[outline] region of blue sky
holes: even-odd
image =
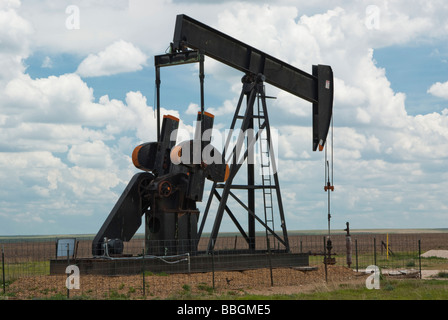
[[[441,112],[446,106],[446,100],[435,96],[430,95],[426,92],[435,82],[445,82],[448,71],[448,48],[446,44],[438,42],[425,45],[404,45],[382,48],[375,50],[374,57],[380,67],[386,68],[387,79],[391,82],[391,87],[394,91],[406,93],[406,109],[409,114],[415,115],[424,112]]]
[[[448,41],[447,4],[434,1],[414,1],[412,7],[406,1],[318,1],[310,3],[290,0],[272,1],[172,1],[166,0],[62,1],[0,0],[0,235],[96,233],[134,173],[139,172],[131,163],[131,150],[140,143],[154,140],[156,136],[154,105],[154,55],[163,54],[172,40],[176,15],[184,13],[217,29],[310,73],[313,64],[327,64],[332,66],[335,78],[334,123],[334,177],[335,191],[331,196],[333,229],[343,229],[347,220],[354,229],[379,228],[447,228],[448,201],[445,195],[448,184]],[[278,169],[288,230],[327,229],[327,195],[324,191],[324,153],[312,152],[311,137],[311,104],[268,85],[266,93],[278,99],[268,101],[271,124],[278,134]],[[180,117],[182,128],[191,132],[199,99],[198,69],[196,65],[162,68],[162,111]],[[206,57],[205,100],[207,110],[216,116],[215,127],[223,131],[229,127],[241,88],[239,72]],[[221,230],[234,232],[233,224],[225,218]],[[71,5],[78,9],[78,15],[66,10]],[[240,221],[246,221],[245,213],[237,212]],[[211,230],[213,212],[206,228]],[[208,196],[208,184],[204,193],[204,203]]]

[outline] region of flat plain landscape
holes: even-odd
[[[342,230],[335,230],[331,232],[332,250],[337,264],[325,266],[323,262],[324,243],[327,235],[322,231],[295,231],[288,233],[292,253],[310,253],[310,270],[296,268],[261,268],[254,270],[224,271],[192,273],[164,274],[154,274],[148,271],[144,274],[107,276],[89,275],[81,275],[81,290],[71,290],[71,297],[80,297],[98,299],[176,299],[206,296],[210,298],[226,295],[237,296],[252,294],[268,295],[309,293],[319,291],[326,291],[345,286],[363,287],[368,276],[363,270],[369,265],[377,264],[382,268],[390,270],[411,270],[410,275],[403,274],[402,278],[420,278],[423,270],[435,274],[440,271],[446,272],[448,268],[448,259],[444,258],[425,257],[424,253],[431,251],[448,252],[448,229],[396,230],[354,230],[350,232],[352,260],[351,266],[347,266],[347,234]],[[92,235],[55,235],[53,236],[1,237],[0,242],[4,256],[5,271],[8,285],[4,297],[9,299],[66,298],[66,275],[49,275],[49,261],[56,258],[56,239],[74,237],[78,240],[76,258],[91,257]],[[232,233],[218,238],[215,250],[244,248],[245,240]],[[144,243],[144,235],[138,235],[125,245],[125,254],[134,256],[141,254]],[[257,249],[266,249],[265,237],[259,235],[257,239]],[[203,238],[198,247],[205,247],[209,239]],[[273,249],[277,245],[273,240]]]

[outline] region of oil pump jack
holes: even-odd
[[[275,159],[271,145],[272,140],[266,100],[265,82],[312,103],[312,150],[323,151],[332,118],[333,98],[333,72],[329,65],[313,65],[311,75],[185,15],[177,15],[173,41],[170,45],[170,53],[155,56],[157,111],[157,142],[142,143],[133,150],[132,159],[135,166],[144,171],[135,174],[115,205],[93,241],[92,252],[95,257],[109,253],[121,254],[124,241],[129,241],[138,229],[144,216],[145,225],[146,253],[156,255],[195,253],[214,199],[219,201],[206,252],[214,249],[224,212],[228,214],[245,240],[249,251],[255,251],[255,222],[259,222],[269,236],[273,236],[286,253],[290,250]],[[204,59],[205,55],[242,72],[242,89],[230,128],[235,129],[237,121],[241,121],[238,139],[230,154],[226,154],[230,141],[228,136],[222,153],[211,145],[211,137],[203,133],[213,128],[214,115],[204,111]],[[194,139],[175,145],[179,119],[170,115],[160,115],[160,68],[188,63],[199,63],[200,94],[201,102]],[[266,153],[267,163],[261,162],[261,168],[271,168],[267,174],[263,173],[262,184],[255,184],[255,168],[253,162],[248,161],[256,141],[260,141],[260,151]],[[248,214],[248,232],[246,232],[227,204],[231,199],[235,200]],[[202,201],[205,179],[211,180],[213,184],[201,221],[196,203]],[[282,234],[278,234],[273,225],[273,198],[275,194],[281,223]],[[263,190],[264,218],[256,214],[255,190]],[[235,184],[234,179],[245,161],[247,165],[247,184]],[[234,190],[247,191],[247,204],[235,194]],[[202,158],[204,154],[212,155],[212,161]],[[246,150],[242,151],[243,141],[247,141]],[[253,137],[247,136],[247,132],[253,132]]]

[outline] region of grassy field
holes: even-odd
[[[184,288],[174,290],[171,299],[202,299],[231,300],[235,299],[320,300],[448,300],[448,278],[443,276],[442,280],[398,279],[391,277],[381,278],[381,289],[369,291],[361,281],[356,284],[350,283],[341,283],[330,286],[323,285],[310,292],[306,291],[287,294],[277,294],[278,290],[271,290],[269,283],[269,272],[261,280],[266,281],[265,292],[260,296],[244,291],[237,295],[211,290],[210,275],[200,281],[206,283],[207,290],[200,290],[201,294],[197,295],[195,284],[168,282],[169,276],[161,286],[174,285],[178,288],[185,284]],[[448,271],[448,259],[431,257],[427,258],[419,257],[419,253],[423,253],[428,250],[448,250],[448,229],[381,229],[351,230],[352,238],[352,262],[350,269],[357,269],[358,263],[360,271],[370,265],[376,265],[382,269],[393,269],[397,268]],[[0,299],[18,298],[12,296],[14,283],[25,278],[50,279],[55,276],[49,274],[50,259],[55,259],[55,240],[66,236],[16,236],[0,237],[0,242],[5,264],[4,269],[0,264],[0,277],[5,271],[7,295],[0,292]],[[289,232],[291,250],[295,253],[301,252],[310,253],[309,262],[311,266],[322,266],[323,238],[325,232],[317,230]],[[135,289],[141,287],[141,276],[137,276],[134,284],[120,283],[114,286],[107,282],[108,292],[118,294],[98,295],[100,282],[95,284],[92,293],[81,298],[90,299],[135,299]],[[334,259],[336,257],[336,266],[346,266],[346,236],[342,230],[333,230],[332,238]],[[79,258],[91,256],[91,235],[76,235],[79,245],[77,253]],[[227,238],[223,236],[217,244],[222,248],[231,248],[244,244],[245,240],[229,234]],[[125,253],[141,254],[143,242],[140,234],[125,245]],[[46,299],[64,299],[65,283],[64,279],[58,282],[58,290],[62,288],[62,293],[50,295],[34,291],[31,298]],[[247,282],[241,284],[240,288],[247,288],[260,281],[254,278],[243,279]],[[40,290],[54,291],[54,285],[42,285]],[[243,273],[233,275],[232,286],[236,283],[238,278],[243,278]],[[31,281],[23,290],[35,289],[36,285]],[[125,294],[119,293],[124,285],[128,289]],[[274,280],[279,287],[280,277],[275,275]],[[263,246],[266,242],[261,240],[256,242]],[[228,288],[225,279],[221,287]],[[391,250],[388,255],[385,244]],[[324,276],[319,274],[319,280],[323,280]]]
[[[210,286],[204,286],[200,294],[192,294],[189,286],[183,285],[183,291],[170,296],[167,300],[359,300],[443,300],[448,300],[448,278],[445,280],[436,279],[432,280],[408,279],[393,280],[381,278],[380,289],[367,289],[365,285],[361,284],[341,284],[337,286],[323,286],[310,293],[280,294],[263,295],[257,294],[241,294],[235,295],[234,293],[216,294]],[[119,294],[114,291],[110,291],[113,292],[104,298],[107,300],[127,300],[130,298],[125,294]],[[53,300],[65,300],[68,298],[63,294],[58,293],[42,299]],[[80,300],[95,300],[95,298],[84,295],[73,299]],[[0,300],[8,299],[11,296],[0,294]]]
[[[384,228],[382,229],[350,229],[350,233],[354,233],[387,234],[385,233],[394,234],[405,234],[428,233],[448,233],[448,228],[416,228],[412,229]],[[37,239],[35,240],[54,238],[54,239],[71,237],[91,239],[95,238],[95,234],[73,234],[67,235],[60,234],[56,235],[0,235],[0,240],[10,240],[15,239],[20,240],[29,239],[27,240]],[[328,230],[317,230],[289,230],[288,235],[327,235]],[[219,234],[223,237],[238,235],[241,235],[237,232],[222,232]],[[333,234],[347,234],[343,229],[334,229],[330,231]],[[144,238],[144,234],[137,234],[133,237],[140,238]],[[205,231],[202,236],[207,237],[210,235]],[[264,231],[262,232],[258,232],[257,235],[264,235]]]
[[[363,285],[341,285],[337,288],[323,288],[312,293],[305,293],[286,295],[273,295],[269,296],[255,295],[247,295],[240,297],[220,296],[219,299],[238,299],[261,300],[265,299],[272,300],[448,300],[448,280],[423,280],[413,279],[411,280],[383,280],[379,289],[368,289]]]

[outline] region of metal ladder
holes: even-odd
[[[273,230],[275,230],[274,225],[274,214],[273,203],[271,170],[270,157],[270,143],[269,143],[266,130],[263,130],[259,138],[260,158],[260,164],[263,195],[264,213],[265,224],[269,226]],[[260,102],[260,93],[257,97],[258,115],[258,121],[259,131],[262,127],[262,119],[266,119]],[[266,229],[266,237],[268,237],[268,232]]]

